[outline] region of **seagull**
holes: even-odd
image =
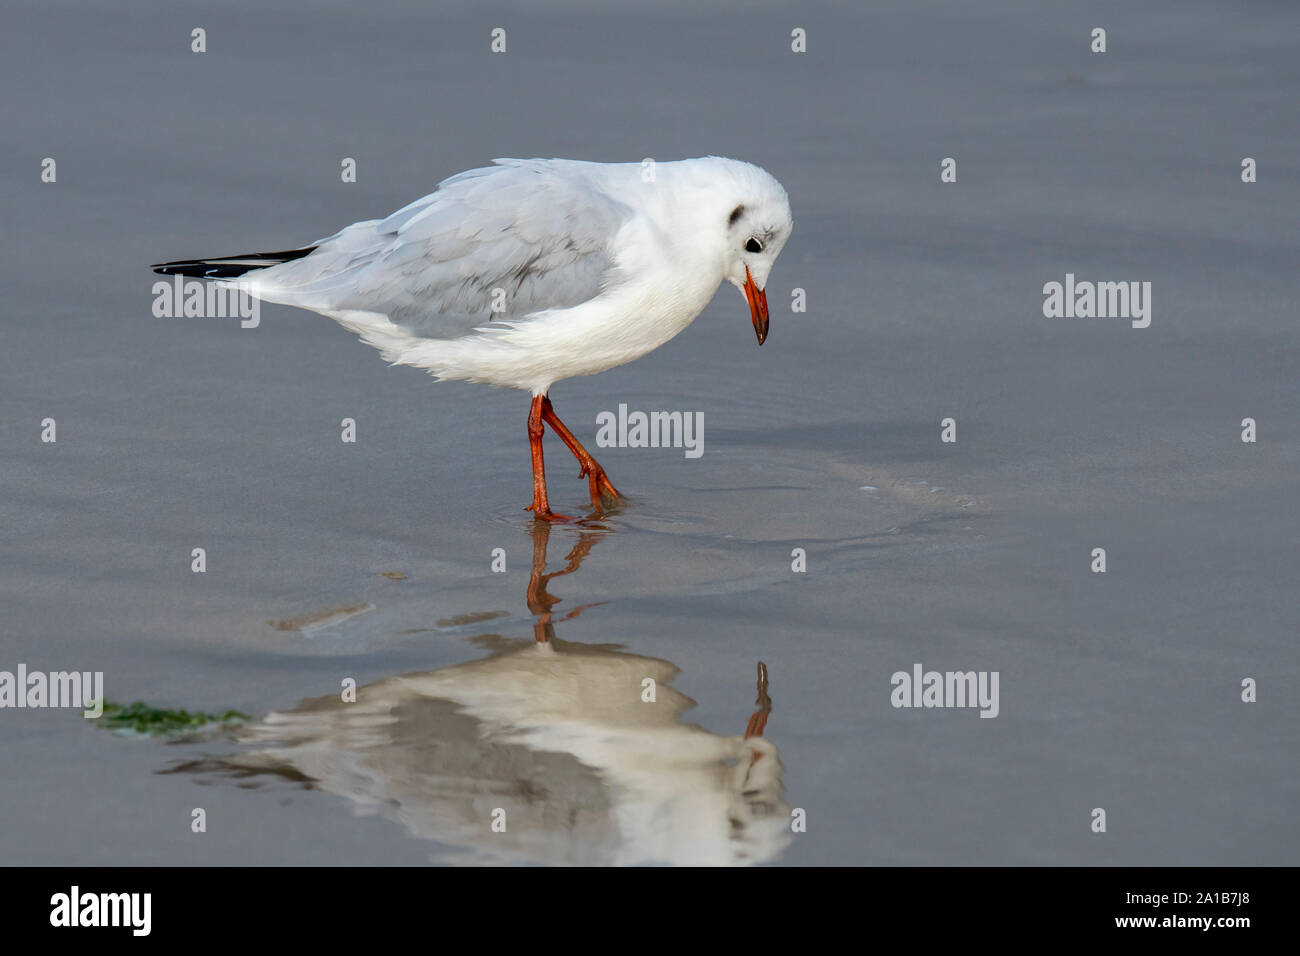
[[[331,318],[377,349],[390,364],[421,367],[436,377],[527,390],[532,396],[527,425],[532,460],[533,500],[528,508],[537,520],[573,520],[550,509],[541,440],[548,424],[576,457],[597,513],[623,498],[600,466],[556,414],[548,394],[554,383],[623,365],[668,342],[697,318],[725,279],[745,295],[759,346],[768,338],[769,312],[765,289],[770,272],[794,227],[786,191],[769,172],[746,162],[712,156],[671,162],[603,163],[557,159],[501,159],[443,180],[430,194],[379,220],[360,221],[307,246],[281,252],[174,261],[151,266],[156,273],[210,279],[261,300],[308,309]]]

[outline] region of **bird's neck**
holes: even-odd
[[[658,165],[653,182],[641,180],[642,169],[637,169],[639,186],[631,192],[641,212],[650,220],[662,235],[668,252],[681,265],[693,265],[697,270],[706,265],[715,269],[720,283],[726,266],[725,231],[722,227],[736,203],[733,192],[697,165],[698,161],[689,160]]]

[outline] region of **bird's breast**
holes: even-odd
[[[511,338],[518,343],[548,356],[550,365],[565,377],[592,374],[632,361],[661,346],[685,329],[703,310],[718,287],[716,282],[709,288],[701,284],[627,289],[615,294],[608,293],[578,307],[545,314],[520,325]]]

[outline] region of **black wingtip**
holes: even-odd
[[[200,278],[215,279],[236,278],[249,272],[274,266],[305,257],[317,248],[313,246],[304,248],[270,253],[258,253],[205,259],[181,260],[150,265],[152,272],[163,275],[177,275]]]

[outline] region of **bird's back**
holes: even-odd
[[[444,181],[431,193],[382,219],[356,223],[321,241],[309,256],[252,274],[247,283],[260,298],[326,313],[378,313],[412,336],[439,339],[454,338],[491,322],[516,321],[539,310],[572,308],[597,296],[613,263],[609,245],[632,210],[604,191],[599,164],[557,160],[496,160],[497,165],[463,172]]]

